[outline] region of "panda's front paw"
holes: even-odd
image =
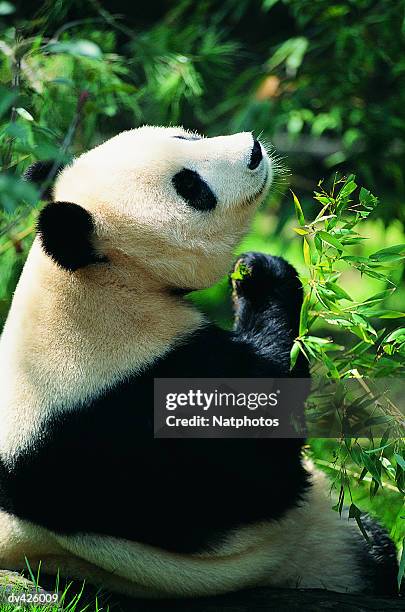
[[[239,256],[230,275],[234,305],[237,311],[241,306],[241,301],[248,301],[252,307],[265,304],[272,300],[279,300],[289,308],[294,304],[299,309],[302,302],[302,287],[295,268],[282,258],[255,252],[249,252]]]

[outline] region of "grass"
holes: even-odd
[[[85,593],[85,582],[76,585],[71,582],[66,583],[62,590],[60,587],[60,576],[56,575],[54,587],[45,592],[40,585],[40,566],[36,575],[34,575],[29,563],[28,559],[26,559],[27,569],[29,576],[29,582],[21,575],[21,584],[14,584],[14,580],[10,580],[10,585],[4,579],[0,584],[0,600],[7,600],[9,596],[15,600],[8,603],[0,603],[0,612],[109,612],[110,608],[109,605],[103,605],[99,602],[99,598],[98,594],[90,597]],[[41,597],[41,593],[44,596],[57,596],[57,602],[44,603],[32,602],[32,599],[37,596]],[[8,586],[11,586],[10,593],[3,594]]]

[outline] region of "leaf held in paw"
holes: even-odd
[[[242,280],[248,276],[250,276],[252,271],[251,270],[242,260],[239,260],[236,265],[234,270],[231,274],[230,277],[232,281],[241,280]]]

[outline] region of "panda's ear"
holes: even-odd
[[[107,259],[96,251],[95,243],[94,222],[90,213],[79,205],[68,202],[53,202],[45,206],[40,213],[37,222],[37,229],[44,251],[58,264],[66,270],[73,272],[88,265],[107,261]]]
[[[59,164],[51,159],[46,161],[37,161],[30,165],[23,174],[23,179],[36,184],[40,187],[43,186],[42,200],[52,200],[52,189],[55,178],[59,171],[63,168],[63,164]]]

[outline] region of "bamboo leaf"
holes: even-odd
[[[360,339],[369,344],[374,344],[374,340],[363,326],[352,326],[350,329],[351,332],[360,338]]]
[[[311,258],[310,247],[308,242],[306,238],[304,236],[303,241],[303,252],[304,260],[307,266],[310,266],[311,264]]]
[[[351,301],[353,301],[349,294],[337,284],[330,281],[326,283],[326,287],[330,289],[341,299],[345,299]]]
[[[294,343],[290,353],[290,369],[292,370],[296,364],[300,351],[300,345],[297,339]]]
[[[398,244],[400,245],[395,245],[378,251],[370,256],[370,259],[378,261],[389,261],[391,257],[398,258],[400,259],[405,258],[405,244]],[[391,259],[394,261],[397,259]]]
[[[316,249],[321,256],[323,250],[322,245],[322,241],[318,234],[315,234],[314,238],[314,242]]]
[[[367,542],[369,541],[369,537],[362,523],[362,514],[359,508],[353,503],[352,503],[349,508],[349,518],[354,518],[356,521],[363,536],[366,540]]]
[[[344,251],[345,247],[343,246],[339,240],[329,233],[323,230],[322,230],[318,232],[318,234],[322,240],[340,251]]]
[[[364,466],[369,472],[373,479],[381,486],[381,477],[378,468],[380,465],[378,458],[369,455],[363,454],[363,462]]]
[[[364,424],[368,426],[384,424],[388,423],[392,423],[393,419],[393,417],[386,415],[382,415],[380,416],[372,417],[366,420]]]
[[[310,302],[311,298],[311,294],[307,293],[304,298],[303,303],[301,309],[300,319],[299,332],[299,336],[303,336],[307,333],[308,325],[308,315]]]
[[[392,442],[390,442],[382,445],[376,448],[369,450],[367,450],[363,451],[367,454],[375,454],[379,453],[386,448],[392,445]]]
[[[400,455],[396,453],[394,453],[394,456],[398,465],[405,471],[405,462],[404,458]]]
[[[326,345],[331,343],[331,340],[327,338],[323,338],[315,336],[306,336],[305,341],[307,342],[314,343],[320,345]]]
[[[303,236],[308,234],[310,233],[306,230],[302,228],[293,228],[293,232],[294,231],[299,235]]]
[[[323,351],[322,350],[321,356],[323,363],[327,366],[328,370],[328,373],[331,378],[337,379],[341,378],[339,372],[334,363],[327,354]]]
[[[399,328],[391,333],[385,340],[385,342],[387,342],[400,341],[405,340],[405,328]]]
[[[374,317],[384,319],[397,319],[405,317],[405,312],[386,310],[377,310],[375,311],[370,311],[367,316]]]
[[[293,191],[291,191],[293,198],[295,208],[296,216],[301,226],[305,225],[305,219],[301,205],[297,197]]]
[[[345,198],[349,196],[352,192],[354,192],[357,187],[357,184],[352,180],[350,180],[350,176],[348,180],[346,183],[342,188],[339,193],[339,198]]]
[[[374,302],[381,301],[392,295],[393,291],[393,289],[388,289],[374,295],[364,301],[363,304]],[[345,259],[347,258],[342,258]]]

